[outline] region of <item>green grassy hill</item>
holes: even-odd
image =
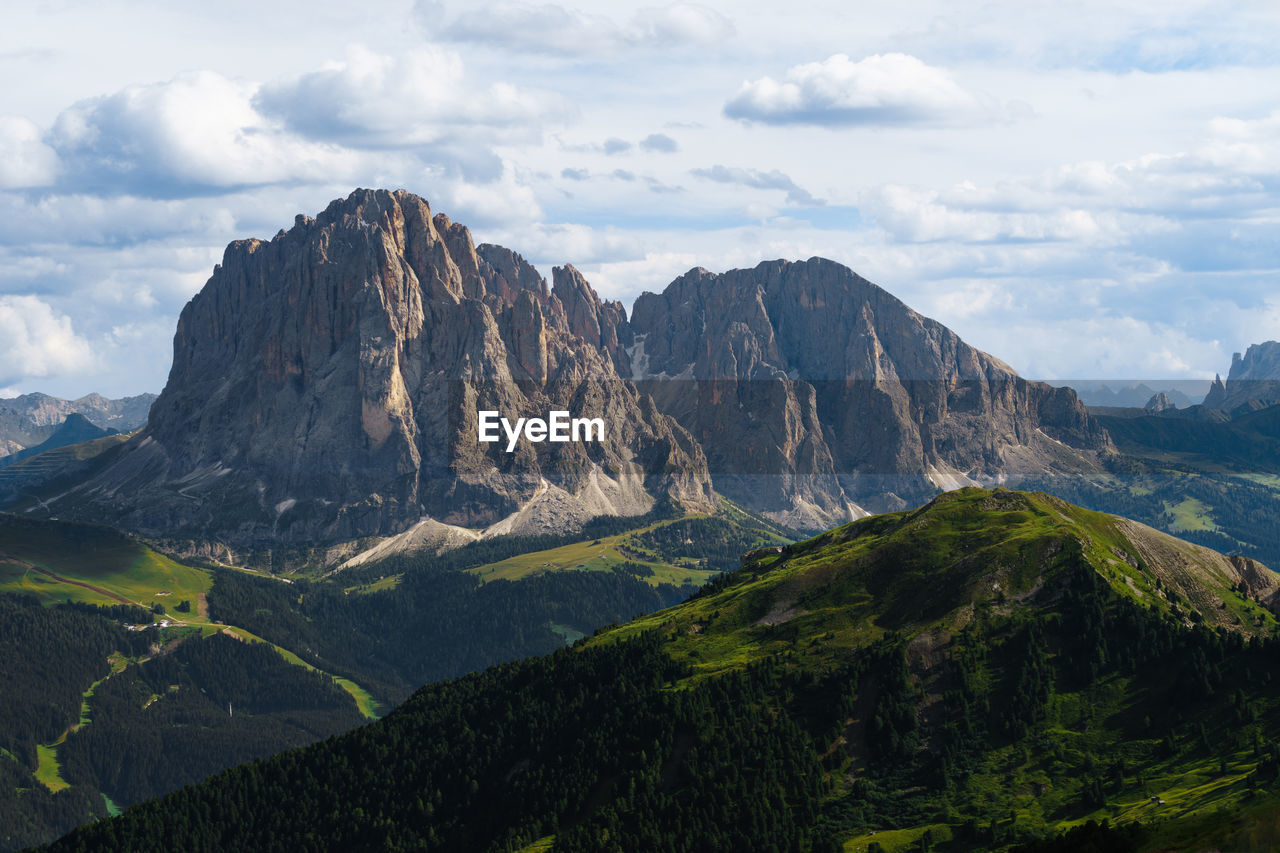
[[[1233,559],[1121,518],[1083,509],[1047,495],[967,489],[942,495],[921,509],[866,518],[781,550],[760,552],[744,569],[712,587],[724,588],[677,608],[642,618],[593,642],[658,630],[675,634],[667,647],[678,658],[689,655],[696,672],[711,672],[791,651],[797,641],[820,639],[804,657],[803,668],[812,668],[896,632],[954,634],[976,623],[980,615],[1011,617],[1046,597],[1046,591],[1081,566],[1089,566],[1116,596],[1165,617],[1233,630],[1248,636],[1270,636],[1279,623],[1264,605],[1279,594],[1276,575],[1250,560]]]
[[[661,521],[617,534],[588,539],[554,548],[532,551],[469,569],[480,581],[512,580],[559,571],[624,572],[643,579],[652,585],[699,586],[718,573],[737,568],[740,554],[755,547],[788,542],[778,531],[764,526],[727,505],[721,516],[693,515]]]
[[[860,520],[802,543],[763,550],[683,604],[601,632],[569,649],[424,688],[390,716],[350,734],[233,771],[74,833],[53,846],[56,850],[210,848],[277,850],[650,850],[763,849],[791,850],[1178,849],[1267,849],[1280,804],[1280,687],[1269,675],[1280,660],[1274,574],[1253,561],[1229,558],[1121,519],[1080,509],[1047,495],[968,489],[941,496],[922,509]]]
[[[1022,489],[1048,491],[1075,503],[1135,519],[1195,543],[1231,553],[1240,553],[1274,566],[1280,566],[1280,526],[1274,523],[1280,507],[1280,405],[1238,412],[1234,418],[1212,413],[1127,417],[1099,416],[1098,420],[1108,431],[1121,453],[1104,459],[1104,470],[1089,480],[1057,475],[1020,482]]]
[[[0,792],[0,851],[49,839],[75,825],[110,813],[116,802],[127,805],[197,780],[226,766],[348,729],[378,712],[377,704],[359,684],[320,673],[285,649],[264,644],[245,629],[213,622],[206,609],[214,578],[208,570],[180,564],[115,531],[102,527],[0,515]],[[231,717],[227,704],[211,697],[233,694],[240,715]],[[278,701],[284,695],[300,701]]]
[[[146,609],[159,608],[159,615],[193,624],[208,624],[208,619],[201,619],[195,604],[209,592],[213,581],[208,571],[180,564],[109,528],[90,525],[71,524],[0,514],[0,592],[25,592],[49,602],[72,600],[95,604],[132,604]],[[191,606],[188,614],[176,610],[184,599]]]

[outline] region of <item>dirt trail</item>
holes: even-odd
[[[197,594],[197,613],[199,617],[207,619],[209,615],[208,610],[207,594],[202,592]]]
[[[76,586],[87,589],[108,597],[120,603],[145,608],[142,604],[100,587],[84,582],[63,577],[31,563],[4,555],[4,559],[24,566],[29,570],[37,572],[58,582]]]

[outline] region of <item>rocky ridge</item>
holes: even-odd
[[[1175,410],[1176,406],[1172,402],[1167,394],[1163,392],[1159,392],[1151,397],[1146,403],[1143,408],[1145,413],[1152,414],[1159,414],[1170,411]]]
[[[804,262],[773,261],[717,275],[698,267],[676,280],[661,294],[644,294],[636,300],[630,326],[635,343],[628,353],[633,379],[703,444],[717,489],[785,522],[811,528],[918,503],[939,489],[979,484],[1013,483],[1025,475],[1088,473],[1097,455],[1112,451],[1108,436],[1088,414],[1072,390],[1024,380],[1003,362],[970,346],[943,325],[918,314],[884,290],[835,262],[816,257]]]

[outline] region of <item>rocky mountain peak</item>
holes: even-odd
[[[97,393],[91,393],[74,400],[66,400],[36,392],[7,399],[0,399],[0,456],[35,447],[50,438],[64,421],[73,413],[80,413],[96,426],[127,433],[146,423],[150,406],[157,396],[152,393],[117,399],[109,399]]]
[[[1171,401],[1167,394],[1163,392],[1159,392],[1152,396],[1144,406],[1144,411],[1150,414],[1157,414],[1176,409],[1175,405]]]
[[[1203,405],[1205,409],[1220,409],[1228,412],[1260,403],[1269,404],[1280,402],[1280,342],[1270,341],[1251,345],[1242,353],[1233,353],[1232,364],[1225,384],[1217,374]]]
[[[233,241],[205,287],[183,310],[174,339],[174,363],[147,430],[58,511],[109,520],[137,530],[215,539],[234,546],[272,541],[318,543],[400,533],[426,516],[447,524],[524,533],[570,529],[597,514],[641,514],[661,498],[707,509],[713,499],[701,452],[684,431],[618,377],[608,352],[574,334],[561,302],[522,257],[499,247],[474,245],[470,232],[407,191],[358,190],[270,240]],[[517,449],[478,442],[478,411],[495,410],[510,418],[545,417],[554,410],[607,418],[607,440],[594,443],[520,443]],[[610,311],[583,282],[560,292],[573,297],[574,322],[586,329],[593,308],[598,326],[611,330]]]
[[[602,302],[581,273],[571,265],[553,268],[553,282],[552,293],[562,306],[568,330],[573,334],[609,355],[623,376],[630,375],[630,362],[625,350],[632,342],[625,310],[620,301]]]
[[[813,258],[804,262],[771,261],[718,275],[696,268],[677,279],[661,294],[642,294],[634,305],[630,327],[636,340],[631,355],[641,387],[703,443],[718,490],[792,523],[818,527],[870,509],[892,509],[924,498],[934,490],[1056,470],[1088,470],[1093,455],[1112,450],[1105,432],[1089,416],[1072,391],[1025,381],[1004,363],[969,346],[946,327],[915,312],[886,291],[832,260]]]
[[[1244,354],[1237,353],[1233,354],[1233,363],[1227,382],[1234,380],[1241,381],[1248,380],[1271,381],[1280,380],[1280,342],[1269,341],[1249,346]]]
[[[423,521],[468,528],[466,533],[568,531],[596,514],[642,514],[660,499],[710,509],[716,488],[786,523],[815,528],[867,512],[918,503],[939,490],[1057,473],[1088,474],[1112,445],[1072,392],[1029,381],[851,270],[828,259],[776,260],[718,274],[696,266],[659,293],[639,296],[629,319],[621,303],[603,300],[571,264],[553,268],[550,286],[533,266],[509,248],[475,243],[469,231],[410,192],[360,189],[268,240],[236,240],[178,320],[171,374],[146,431],[120,448],[96,475],[49,506],[61,515],[107,521],[150,533],[216,540],[237,547],[273,543],[329,543],[404,533]],[[511,419],[545,417],[552,410],[607,419],[607,442],[479,443],[479,411],[496,411]]]
[[[545,279],[520,255],[506,248],[489,244],[482,244],[475,249],[483,269],[487,296],[510,305],[521,291],[530,291],[540,303],[546,304],[550,295]]]

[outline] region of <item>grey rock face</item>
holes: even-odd
[[[718,490],[792,522],[836,522],[852,502],[871,510],[891,509],[920,499],[935,489],[1088,465],[1087,453],[1110,451],[1110,440],[1069,389],[1025,381],[1000,361],[967,345],[947,328],[914,312],[890,294],[838,264],[819,258],[799,263],[775,261],[719,275],[695,268],[659,294],[643,294],[635,304],[630,328],[635,341],[629,356],[640,386],[702,443]]]
[[[1203,408],[1229,411],[1256,403],[1280,403],[1280,342],[1271,341],[1252,345],[1243,354],[1235,353],[1227,380],[1224,384],[1219,377],[1215,377],[1215,382],[1203,403]]]
[[[328,542],[399,533],[428,515],[450,525],[487,526],[539,500],[538,523],[569,528],[594,515],[643,513],[659,497],[706,509],[713,499],[701,451],[684,430],[618,377],[611,358],[570,331],[573,322],[586,326],[589,305],[565,306],[521,256],[497,247],[474,247],[467,229],[431,212],[426,201],[405,192],[359,190],[269,241],[232,242],[207,285],[183,310],[174,339],[174,364],[145,432],[127,445],[104,471],[53,506],[60,513],[102,518],[145,533],[211,538],[235,545]],[[513,420],[559,410],[607,420],[605,442],[520,444],[515,452],[477,441],[477,410],[495,409]]]
[[[631,363],[626,349],[634,343],[624,308],[618,301],[602,302],[578,270],[570,265],[553,268],[553,292],[563,306],[568,329],[575,335],[603,352],[614,361],[621,376],[631,377]]]

